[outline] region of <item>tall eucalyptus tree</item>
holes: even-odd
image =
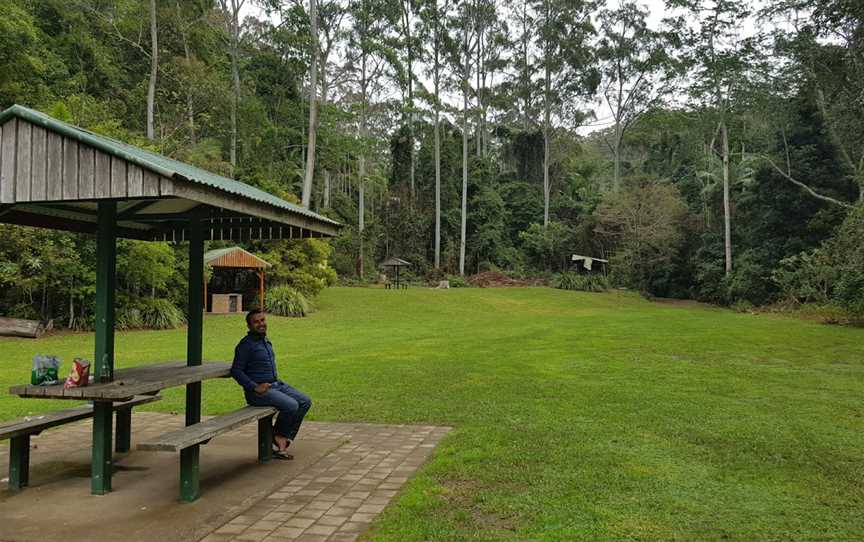
[[[442,105],[441,98],[442,81],[447,44],[449,40],[446,25],[450,9],[450,0],[425,0],[420,5],[419,14],[421,22],[421,31],[431,45],[431,53],[427,51],[425,55],[428,59],[427,63],[431,64],[430,73],[432,79],[433,89],[431,100],[434,113],[434,159],[435,181],[435,222],[434,245],[434,269],[440,269],[441,239],[441,151],[440,118]]]
[[[593,52],[590,42],[594,33],[591,16],[596,4],[593,0],[532,0],[537,28],[537,47],[541,54],[537,61],[539,71],[542,75],[544,157],[543,162],[543,226],[548,226],[551,189],[549,170],[551,136],[553,128],[553,110],[561,116],[560,106],[586,98],[594,93],[597,87],[599,74],[593,66]]]
[[[150,75],[148,83],[147,102],[147,119],[146,134],[148,139],[152,141],[155,139],[154,114],[155,106],[155,96],[157,80],[158,66],[158,34],[157,17],[156,0],[149,0],[150,35],[151,39],[150,68]]]
[[[726,275],[731,274],[733,266],[732,253],[730,183],[730,147],[729,126],[731,103],[735,94],[747,85],[748,67],[753,60],[754,45],[752,39],[742,38],[739,24],[751,14],[744,3],[731,0],[715,0],[709,4],[699,0],[666,0],[669,7],[686,9],[685,24],[678,29],[685,37],[685,45],[689,62],[692,67],[690,93],[695,99],[710,107],[716,115],[716,131],[719,135],[719,154],[722,159],[725,266]]]
[[[625,134],[646,111],[661,104],[671,91],[675,73],[675,63],[667,51],[671,47],[670,40],[673,36],[652,30],[647,23],[648,11],[632,0],[621,0],[617,7],[602,9],[599,14],[600,32],[601,37],[598,52],[601,61],[602,81],[600,88],[603,100],[611,112],[614,123],[613,141],[608,144],[613,155],[614,165],[613,187],[617,189],[620,184],[622,154]]]
[[[359,247],[357,271],[360,277],[364,277],[364,242],[367,172],[367,153],[369,133],[369,112],[371,95],[375,85],[380,83],[379,79],[393,59],[395,53],[390,46],[391,30],[397,24],[398,8],[391,0],[353,0],[349,5],[349,12],[352,22],[349,38],[349,54],[348,63],[353,69],[354,77],[359,93],[358,135],[360,142],[358,153],[358,229]]]
[[[318,121],[318,109],[317,98],[319,53],[317,0],[309,0],[310,39],[310,73],[309,96],[309,118],[306,160],[301,200],[302,206],[308,208],[311,202],[315,162],[315,156]]]
[[[239,61],[240,51],[240,12],[247,0],[219,0],[225,27],[228,35],[227,42],[231,63],[232,85],[231,118],[230,163],[233,171],[237,165],[237,151],[238,131],[237,124],[238,108],[241,94]]]

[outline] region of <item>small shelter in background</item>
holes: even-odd
[[[271,264],[239,247],[235,246],[208,251],[204,255],[204,264],[215,269],[255,269],[258,277],[258,294],[259,306],[263,307],[265,298],[265,274],[264,269],[271,266]],[[244,311],[241,293],[213,293],[208,300],[207,281],[204,282],[204,301],[205,311],[218,314],[239,312]]]
[[[409,267],[413,265],[409,262],[396,257],[391,257],[380,264],[380,267],[389,268],[394,272],[394,282],[389,281],[385,283],[385,288],[407,288],[407,284],[401,283],[400,280],[400,269],[403,267]]]
[[[605,273],[608,260],[575,254],[573,254],[570,261],[574,262],[573,266],[576,271],[590,274],[595,273]]]

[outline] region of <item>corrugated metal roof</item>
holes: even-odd
[[[213,267],[260,268],[271,267],[271,264],[265,260],[239,247],[228,247],[226,248],[216,249],[209,251],[204,254],[204,263]]]
[[[250,185],[218,175],[197,167],[83,129],[58,120],[46,114],[18,105],[14,105],[0,113],[0,125],[13,116],[69,137],[164,176],[200,184],[252,200],[264,203],[337,226],[341,225],[337,222],[319,215],[298,205],[291,203]]]
[[[404,260],[396,257],[391,257],[386,260],[379,265],[383,267],[386,266],[413,266],[410,262]]]

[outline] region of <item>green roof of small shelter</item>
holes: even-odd
[[[276,238],[294,237],[294,227],[298,236],[334,236],[341,224],[250,185],[230,179],[177,160],[74,126],[20,105],[14,105],[0,113],[0,127],[16,127],[3,130],[0,157],[0,203],[15,206],[15,212],[2,221],[40,226],[36,217],[49,215],[61,230],[62,222],[79,222],[77,231],[81,231],[82,215],[93,214],[95,200],[109,198],[119,202],[118,212],[122,213],[122,203],[134,200],[185,199],[189,204],[223,212],[213,231],[238,229],[241,217],[246,220],[242,227],[285,227]],[[93,194],[101,186],[95,176],[100,164],[99,157],[109,155],[110,177],[115,175],[114,162],[118,163],[116,175],[125,175],[116,194],[112,179],[109,194]],[[130,218],[125,232],[134,238],[135,228],[159,235],[171,230],[182,231],[175,226],[155,228],[131,224],[136,221]],[[151,218],[169,206],[164,204],[136,214]],[[180,217],[192,207],[176,205],[171,211]],[[144,190],[140,190],[142,170],[144,174]],[[55,204],[54,210],[46,211],[47,204]],[[44,132],[55,134],[46,141]],[[264,238],[260,232],[253,237],[244,238]],[[58,208],[57,203],[63,203],[67,209]],[[139,189],[133,193],[132,182]],[[236,220],[228,224],[229,215]],[[86,191],[83,177],[87,174]],[[18,124],[8,124],[18,118]],[[69,209],[69,204],[78,208]]]

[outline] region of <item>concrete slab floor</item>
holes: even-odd
[[[0,491],[0,542],[65,542],[121,540],[125,542],[304,540],[339,542],[355,540],[396,495],[404,483],[420,467],[449,428],[428,426],[306,422],[291,450],[295,457],[293,461],[275,460],[265,465],[257,464],[256,424],[249,424],[217,438],[201,448],[201,498],[192,504],[178,501],[179,454],[134,451],[135,442],[183,426],[183,416],[157,413],[133,414],[133,452],[116,455],[112,494],[101,496],[89,495],[90,441],[92,421],[83,421],[46,432],[31,439],[31,486],[19,492]],[[8,466],[8,445],[0,450],[0,464]]]

